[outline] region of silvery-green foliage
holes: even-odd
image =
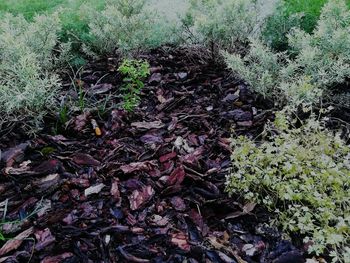
[[[89,44],[85,46],[85,50],[91,54],[96,54],[111,53],[116,50],[122,53],[127,53],[135,50],[151,48],[165,43],[170,42],[171,33],[166,21],[154,11],[147,9],[145,0],[117,0],[107,2],[106,7],[102,12],[96,12],[93,10],[84,10],[89,20],[90,36],[91,40]]]
[[[0,22],[0,107],[1,117],[0,124],[7,124],[18,121],[23,121],[23,126],[27,126],[31,129],[36,129],[40,121],[46,110],[53,107],[53,97],[59,86],[58,77],[52,72],[60,60],[53,54],[58,45],[59,41],[57,36],[60,29],[60,23],[57,14],[49,16],[36,16],[33,22],[28,22],[21,16],[6,15]]]
[[[251,40],[251,44],[250,49],[247,55],[243,57],[239,55],[225,53],[226,61],[229,67],[243,78],[249,82],[253,89],[267,97],[273,98],[281,104],[285,104],[289,103],[293,106],[298,106],[301,104],[311,104],[317,102],[323,94],[330,94],[331,86],[343,83],[350,74],[350,12],[347,8],[344,1],[340,0],[331,0],[323,9],[317,27],[313,33],[309,34],[299,29],[294,29],[288,36],[289,44],[292,49],[293,54],[289,56],[285,53],[275,53],[265,45],[255,40]]]
[[[277,218],[273,222],[288,232],[301,234],[305,237],[305,241],[311,244],[309,251],[319,255],[329,249],[335,262],[348,262],[350,235],[350,149],[339,136],[335,136],[323,128],[320,122],[312,118],[297,128],[281,113],[277,113],[275,124],[267,127],[267,131],[273,131],[274,134],[279,133],[266,141],[260,142],[258,145],[246,138],[233,139],[233,151],[232,158],[233,166],[231,174],[227,176],[227,191],[232,194],[241,194],[247,201],[256,202],[268,208]]]
[[[269,1],[239,0],[191,0],[191,7],[187,19],[187,21],[191,26],[193,33],[196,37],[197,42],[204,43],[210,48],[215,49],[236,50],[244,47],[250,37],[255,37],[259,35],[263,24],[266,18],[272,11],[277,1],[273,0]]]
[[[343,82],[350,74],[350,12],[344,0],[331,0],[324,6],[316,28],[311,35],[299,29],[296,29],[288,35],[289,44],[297,56],[294,62],[297,65],[292,65],[295,69],[297,75],[301,69],[305,75],[311,76],[313,82],[319,86],[328,87]]]
[[[228,67],[243,78],[244,80],[248,81],[255,91],[267,97],[271,97],[279,94],[278,86],[281,81],[280,76],[280,70],[284,67],[285,53],[275,53],[260,42],[253,39],[251,39],[249,51],[243,58],[240,54],[230,54],[226,52],[224,54]]]

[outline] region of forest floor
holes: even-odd
[[[185,49],[160,49],[140,56],[151,64],[151,74],[142,93],[140,106],[132,114],[115,108],[99,118],[94,112],[85,112],[71,119],[67,129],[59,134],[43,133],[35,139],[25,140],[14,131],[0,139],[1,156],[0,205],[8,221],[3,228],[3,234],[8,240],[0,241],[0,262],[40,262],[45,263],[66,262],[147,262],[304,262],[303,248],[297,249],[276,230],[268,227],[269,214],[255,204],[242,202],[238,195],[230,198],[225,192],[225,178],[229,171],[231,154],[230,137],[234,134],[256,138],[261,133],[266,122],[273,119],[271,111],[263,106],[242,82],[236,81],[225,68],[207,62]],[[123,79],[117,71],[118,58],[110,58],[89,63],[76,79],[92,99],[111,98],[116,104],[121,98],[110,94],[118,94]],[[96,120],[102,131],[102,135],[97,137],[91,124],[92,119]]]

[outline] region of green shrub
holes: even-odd
[[[240,0],[192,0],[190,9],[185,21],[192,30],[198,42],[206,44],[213,51],[217,51],[218,49],[233,50],[244,48],[248,41],[248,38],[257,36],[260,32],[260,29],[266,17],[273,11],[275,2],[274,0],[268,1]]]
[[[225,53],[226,61],[228,67],[238,74],[250,84],[255,91],[267,97],[272,97],[276,95],[279,97],[278,92],[280,93],[278,86],[281,81],[280,74],[281,69],[284,67],[285,57],[284,53],[275,53],[258,41],[252,39],[250,45],[249,52],[243,58],[238,54],[232,54]]]
[[[288,41],[291,48],[292,55],[290,56],[283,52],[276,53],[258,41],[252,40],[250,49],[247,55],[243,57],[237,54],[232,55],[225,53],[226,61],[229,67],[250,83],[253,89],[267,97],[271,97],[282,104],[288,103],[296,106],[302,104],[311,104],[317,102],[322,95],[331,95],[333,85],[342,84],[350,74],[350,12],[346,7],[345,2],[340,0],[332,0],[322,9],[322,13],[315,30],[312,34],[307,33],[299,29],[294,29],[288,36]]]
[[[263,205],[276,215],[274,223],[282,227],[285,231],[303,234],[305,242],[311,244],[309,251],[318,254],[329,251],[335,262],[349,260],[350,252],[348,245],[350,241],[350,149],[338,136],[334,136],[322,128],[319,122],[313,119],[309,120],[300,127],[290,129],[291,124],[283,114],[278,114],[275,123],[275,127],[270,127],[274,132],[278,131],[277,135],[264,142],[257,144],[243,137],[233,140],[233,146],[234,152],[232,156],[233,166],[231,174],[227,178],[227,191],[232,194],[240,193],[246,200],[258,203]]]
[[[122,88],[125,94],[123,104],[123,108],[128,111],[133,111],[135,107],[139,104],[140,100],[140,94],[141,90],[144,86],[143,80],[150,74],[150,71],[148,62],[140,60],[133,60],[125,59],[117,70],[126,77],[122,80],[126,83]]]
[[[288,41],[285,35],[294,27],[299,27],[306,32],[311,33],[315,28],[321,12],[322,7],[327,3],[327,0],[283,0],[285,1],[280,1],[280,3],[274,14],[269,17],[266,24],[266,27],[263,31],[264,38],[274,49],[281,50],[286,50],[288,47]],[[350,5],[350,0],[345,0],[349,7]]]
[[[350,11],[343,0],[332,0],[327,3],[323,9],[316,28],[311,35],[301,30],[296,29],[292,31],[288,37],[288,41],[290,46],[296,55],[295,61],[289,65],[289,69],[293,75],[302,70],[304,74],[310,76],[313,82],[318,85],[327,87],[344,81],[346,77],[350,75]]]
[[[59,86],[58,76],[53,73],[55,68],[59,66],[66,58],[67,50],[68,46],[59,46],[58,34],[61,30],[58,15],[54,14],[50,16],[36,16],[33,22],[27,22],[23,16],[15,16],[7,14],[4,18],[0,20],[0,110],[2,118],[0,122],[0,125],[7,124],[19,121],[23,122],[23,127],[33,130],[37,129],[46,111],[54,107],[54,103],[53,98]],[[61,53],[63,56],[56,56],[55,53]]]
[[[277,51],[284,51],[288,49],[288,40],[287,35],[291,30],[293,28],[300,28],[304,16],[303,13],[287,14],[287,9],[285,5],[285,2],[281,1],[280,4],[274,13],[267,19],[265,27],[262,31],[262,35],[264,42]]]
[[[86,10],[86,16],[90,22],[89,23],[90,36],[91,40],[85,49],[88,54],[102,54],[111,53],[116,50],[122,53],[128,53],[135,50],[145,49],[155,47],[168,42],[172,32],[168,32],[168,28],[163,28],[167,21],[163,21],[156,13],[145,8],[145,0],[116,0],[107,2],[106,7],[102,12],[96,12],[93,10]]]

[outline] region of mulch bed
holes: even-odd
[[[152,72],[142,93],[142,102],[135,112],[129,113],[115,108],[100,118],[93,113],[82,114],[70,120],[67,131],[57,135],[43,133],[38,138],[26,141],[14,139],[11,134],[1,139],[2,156],[0,182],[0,217],[6,212],[6,222],[22,220],[16,223],[8,223],[3,226],[5,237],[18,237],[7,241],[0,241],[0,262],[189,262],[303,262],[303,252],[295,248],[289,241],[283,240],[279,232],[268,227],[269,215],[263,210],[253,204],[245,204],[238,198],[228,196],[225,192],[225,177],[229,172],[231,152],[230,141],[232,134],[248,136],[252,138],[259,136],[267,120],[273,118],[270,111],[261,109],[255,99],[244,84],[234,79],[225,68],[202,60],[187,49],[159,49],[140,57],[149,60]],[[79,80],[86,92],[96,97],[118,92],[122,79],[116,71],[118,59],[110,58],[89,64],[82,73]],[[96,136],[91,123],[94,117],[102,131],[102,136]],[[115,104],[121,98],[113,97]]]

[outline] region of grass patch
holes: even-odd
[[[52,12],[56,10],[58,6],[67,4],[70,1],[66,0],[3,0],[0,4],[0,11],[4,12],[8,12],[16,15],[17,14],[22,14],[25,18],[30,19],[31,19],[37,14],[39,14],[45,12]]]

